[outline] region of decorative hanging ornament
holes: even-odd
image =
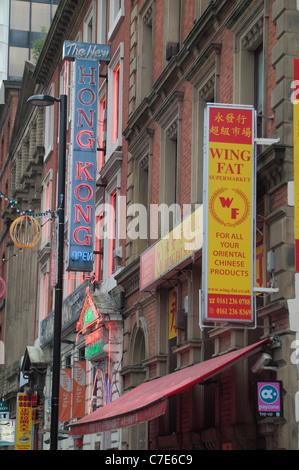
[[[4,279],[0,277],[0,298],[1,300],[4,296],[6,291],[6,284],[4,280],[2,280]]]
[[[41,237],[41,227],[38,221],[33,217],[28,215],[24,215],[15,220],[11,225],[10,230],[10,235],[15,245],[21,248],[31,248],[36,245],[39,241]]]

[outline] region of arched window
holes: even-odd
[[[137,331],[133,350],[133,364],[136,365],[141,365],[142,362],[145,358],[145,339],[144,335],[143,330],[139,328]]]

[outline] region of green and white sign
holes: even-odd
[[[5,401],[0,401],[0,420],[8,420],[9,418],[9,403]]]

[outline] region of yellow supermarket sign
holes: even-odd
[[[255,207],[254,134],[254,111],[252,107],[237,107],[216,104],[207,106],[207,127],[208,131],[207,148],[205,159],[204,186],[204,219],[205,233],[203,246],[204,298],[204,320],[215,321],[251,322],[253,318],[253,242],[254,229],[253,224]]]

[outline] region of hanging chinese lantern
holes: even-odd
[[[2,280],[4,279],[0,277],[0,298],[1,300],[4,296],[6,291],[6,284],[4,280]]]
[[[11,225],[10,230],[10,234],[11,238],[16,245],[21,248],[31,248],[36,245],[39,241],[41,237],[41,227],[38,221],[34,217],[27,215],[20,217],[14,221]]]

